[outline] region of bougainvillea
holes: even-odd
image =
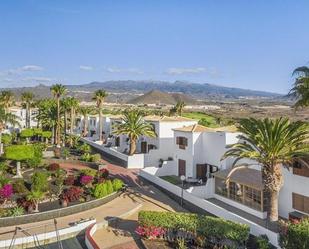
[[[92,183],[93,179],[94,179],[93,176],[87,175],[82,175],[80,178],[80,183],[83,185],[87,185],[91,183]]]
[[[165,234],[166,230],[160,227],[156,227],[152,226],[148,227],[144,226],[138,226],[135,232],[142,237],[149,239],[155,239],[163,236]]]
[[[5,184],[0,190],[0,198],[5,200],[10,198],[13,194],[13,186],[10,184]]]

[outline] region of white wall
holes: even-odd
[[[292,208],[292,192],[309,197],[309,177],[294,175],[292,169],[289,170],[285,168],[283,169],[284,181],[284,185],[281,190],[279,196],[279,215],[285,218],[288,218],[290,212],[296,211],[301,212]]]

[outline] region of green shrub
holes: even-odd
[[[6,173],[8,169],[8,165],[4,162],[0,162],[0,175]]]
[[[84,153],[86,154],[82,154],[80,158],[80,160],[87,162],[90,162],[91,160],[91,155],[88,153]]]
[[[2,134],[2,142],[4,145],[8,145],[12,143],[12,136],[9,134]]]
[[[269,240],[267,236],[268,235],[259,235],[261,236],[256,237],[256,241],[257,249],[270,249],[271,247],[271,243],[270,245]]]
[[[23,207],[17,206],[16,207],[10,208],[7,212],[7,216],[14,217],[20,216],[24,214],[24,210],[25,211]]]
[[[108,195],[107,191],[107,187],[106,183],[99,183],[101,184],[97,184],[94,189],[93,194],[95,198],[101,198]]]
[[[86,175],[94,177],[97,175],[97,170],[88,168],[87,169],[83,169],[80,171],[82,175]]]
[[[41,128],[33,128],[33,131],[34,135],[38,136],[42,136],[43,131],[42,130]]]
[[[91,148],[90,145],[83,143],[79,148],[80,153],[90,153],[91,152]]]
[[[167,229],[177,230],[181,229],[198,235],[199,236],[205,236],[208,241],[215,241],[219,243],[227,240],[232,241],[236,248],[244,246],[249,236],[249,226],[237,223],[219,218],[189,213],[160,212],[152,211],[141,211],[138,218],[140,225],[150,227],[148,226],[152,226],[159,227]]]
[[[34,136],[34,132],[33,129],[25,129],[20,132],[20,137],[23,138],[29,138]]]
[[[48,139],[52,137],[52,132],[50,131],[42,131],[42,137],[44,138],[48,138]]]
[[[31,186],[31,190],[36,191],[44,192],[47,191],[48,187],[48,177],[47,173],[43,172],[36,172],[32,175],[31,180],[32,184]]]
[[[33,168],[36,167],[37,167],[41,164],[43,156],[42,150],[43,150],[41,145],[39,144],[35,144],[37,145],[33,145],[34,152],[34,156],[31,158],[26,160],[27,165]]]
[[[107,194],[110,194],[114,192],[113,188],[113,184],[112,184],[111,180],[107,180],[105,183],[107,186]]]
[[[99,154],[94,154],[92,155],[91,156],[90,161],[93,162],[97,163],[98,162],[101,160],[101,155]]]
[[[280,245],[282,248],[289,249],[305,249],[309,248],[309,218],[307,218],[298,223],[291,223],[286,224],[280,233]]]
[[[23,194],[28,194],[29,192],[29,191],[25,185],[25,183],[23,179],[19,179],[17,180],[13,183],[13,187],[14,193]]]
[[[5,185],[10,183],[12,181],[10,179],[2,175],[0,175],[0,188]]]
[[[114,179],[112,183],[113,183],[113,187],[114,191],[116,191],[120,190],[123,186],[124,184],[122,180],[118,179]]]
[[[11,145],[5,148],[4,158],[11,160],[18,161],[22,161],[33,158],[35,153],[33,145]]]

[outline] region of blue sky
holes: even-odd
[[[90,1],[78,0],[71,1],[61,0],[1,0],[0,5],[0,87],[59,83],[70,84],[87,83],[93,81],[118,80],[130,79],[137,80],[165,80],[169,81],[184,80],[200,83],[211,83],[221,85],[286,93],[293,81],[291,73],[296,66],[308,65],[309,23],[308,13],[309,1],[305,0],[240,1],[174,0],[130,0],[114,1],[94,0]]]

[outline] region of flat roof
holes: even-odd
[[[262,172],[259,170],[254,169],[250,168],[243,168],[236,170],[230,177],[230,182],[234,182],[251,187],[258,190],[263,190],[264,186],[262,178]],[[221,170],[213,174],[216,177],[226,180],[228,176],[232,169],[231,167],[231,169]]]

